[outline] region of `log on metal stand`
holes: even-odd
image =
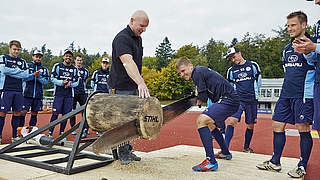
[[[138,96],[128,95],[122,95],[102,93],[95,93],[88,99],[85,112],[85,116],[89,126],[96,131],[103,132],[107,132],[113,129],[118,128],[126,124],[130,124],[134,123],[136,126],[136,132],[141,138],[150,140],[156,137],[159,133],[163,123],[163,115],[162,108],[160,104],[159,100],[153,97],[147,98],[139,98]]]

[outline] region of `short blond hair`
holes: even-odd
[[[10,48],[14,45],[18,47],[19,48],[21,48],[21,43],[17,40],[13,40],[9,42],[9,46]]]
[[[182,57],[178,59],[175,64],[176,69],[178,69],[180,66],[185,65],[192,64],[192,62],[186,57]]]

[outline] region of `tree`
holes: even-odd
[[[156,65],[157,57],[143,57],[142,62],[143,66],[145,66],[149,69],[156,69]]]
[[[175,55],[176,58],[185,57],[190,58],[188,59],[192,59],[196,57],[199,53],[199,49],[195,46],[194,46],[191,44],[187,45],[185,45],[180,48]]]
[[[157,70],[161,70],[162,67],[166,67],[170,62],[173,56],[174,50],[172,50],[171,46],[171,42],[170,44],[168,37],[165,37],[163,41],[156,50],[156,54],[155,54],[157,58],[156,64],[156,68]]]
[[[238,39],[237,38],[233,38],[230,46],[228,47],[232,47],[236,45],[237,43],[238,45]]]
[[[202,50],[202,54],[206,57],[207,61],[208,67],[218,72],[219,74],[224,75],[225,75],[227,70],[232,64],[232,62],[224,58],[224,56],[228,48],[224,42],[220,41],[216,41],[212,38],[211,38],[208,43],[204,46]]]
[[[145,81],[149,89],[151,96],[154,96],[161,100],[179,99],[185,96],[190,94],[193,90],[193,83],[190,79],[190,81],[185,81],[177,72],[175,66],[176,59],[172,60],[168,66],[161,69],[161,72],[158,71],[157,73],[151,70],[152,71],[147,74],[152,74],[153,76],[152,77],[148,77]],[[144,73],[142,77],[145,77]]]

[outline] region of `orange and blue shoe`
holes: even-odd
[[[214,171],[218,169],[218,164],[217,162],[213,164],[214,163],[212,163],[207,159],[205,159],[202,163],[191,168],[193,169],[191,170],[203,172],[210,171]]]
[[[232,154],[231,153],[227,155],[223,154],[220,150],[218,153],[214,154],[214,157],[218,159],[222,159],[231,160],[232,158]]]

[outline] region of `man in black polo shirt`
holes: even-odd
[[[111,92],[118,94],[133,95],[137,95],[137,89],[140,98],[146,98],[150,96],[148,89],[141,75],[143,50],[142,43],[141,34],[146,31],[149,21],[147,14],[143,10],[139,10],[134,13],[130,19],[130,22],[128,26],[117,34],[113,41],[112,46],[112,64],[111,69],[110,76],[108,80],[108,84],[111,88]],[[141,161],[141,158],[132,153],[132,145],[129,143],[119,148],[119,157],[121,164],[128,164],[133,160],[137,161]]]

